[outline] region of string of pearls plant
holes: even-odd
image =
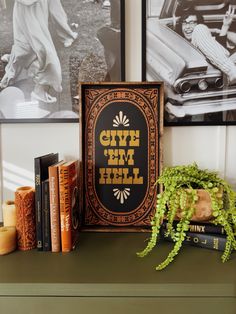
[[[165,236],[171,237],[174,242],[174,246],[172,250],[164,261],[155,268],[160,271],[170,264],[178,253],[186,236],[191,219],[195,211],[195,205],[198,200],[196,189],[205,189],[210,195],[212,207],[212,213],[214,218],[212,222],[217,225],[221,225],[225,231],[227,239],[225,249],[222,256],[223,263],[228,260],[233,250],[236,250],[236,210],[235,206],[236,200],[236,194],[229,184],[224,180],[219,177],[217,173],[212,171],[199,169],[196,163],[191,165],[171,167],[165,168],[161,176],[157,179],[157,184],[163,185],[164,189],[162,193],[158,194],[155,214],[151,224],[152,225],[151,236],[145,249],[141,252],[137,253],[138,256],[143,257],[149,253],[155,247],[160,236],[161,225],[165,217],[167,220],[167,229]],[[173,223],[178,209],[180,209],[182,213],[181,217],[175,230]],[[219,197],[219,193],[223,193],[223,198]]]

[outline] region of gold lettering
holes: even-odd
[[[128,144],[132,147],[139,147],[140,145],[139,136],[140,138],[140,132],[138,129],[137,131],[131,130],[130,133],[130,144]]]
[[[213,248],[217,250],[219,249],[219,239],[218,238],[214,238],[213,241]]]
[[[117,135],[119,139],[119,146],[123,147],[127,146],[127,141],[128,143],[127,138],[128,136],[130,131],[126,130],[118,130],[117,133]]]
[[[111,139],[110,146],[117,146],[116,143],[116,131],[114,130],[109,131],[111,132]]]
[[[100,135],[100,143],[104,146],[109,146],[110,144],[110,131],[105,131],[105,130],[101,132]]]
[[[134,149],[128,149],[127,154],[124,149],[121,150],[119,150],[120,159],[119,161],[119,165],[125,165],[125,163],[128,163],[128,165],[134,165]]]
[[[109,146],[117,146],[124,147],[128,146],[133,147],[139,147],[140,145],[140,131],[138,130],[104,130],[100,132],[100,137],[99,137],[101,145],[106,147]]]
[[[112,170],[111,168],[106,168],[107,179],[106,180],[106,184],[112,184],[111,176]]]
[[[106,180],[106,176],[107,178],[106,173],[106,169],[104,168],[100,168],[99,171],[100,175],[99,184],[105,184]]]
[[[122,184],[123,175],[122,168],[114,168],[113,173],[113,184]]]
[[[134,168],[133,171],[134,176],[133,183],[134,184],[143,184],[143,177],[139,177],[139,170],[138,168]]]
[[[134,149],[129,149],[127,152],[123,149],[105,149],[104,151],[104,155],[109,157],[108,162],[108,164],[109,166],[116,165],[116,166],[121,165],[119,166],[125,165],[125,163],[129,165],[134,165]]]
[[[109,157],[108,161],[108,165],[118,165],[119,157],[118,159],[119,155],[119,150],[117,149],[105,149],[104,151],[104,155]]]
[[[99,183],[102,184],[143,184],[143,177],[139,177],[139,170],[138,168],[134,168],[132,173],[130,173],[128,168],[100,168],[99,170],[100,176]]]
[[[189,229],[192,233],[193,232],[205,233],[205,226],[194,225],[190,225]]]
[[[128,168],[124,168],[123,171],[123,183],[126,184],[132,184],[133,179],[131,178],[133,177],[128,177],[129,172]]]

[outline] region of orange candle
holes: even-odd
[[[16,215],[16,219],[17,239],[18,249],[23,251],[30,250],[36,247],[36,235],[35,212],[35,191],[33,187],[21,187],[16,190],[15,195]]]

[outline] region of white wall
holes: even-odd
[[[14,192],[17,187],[24,185],[34,185],[34,157],[51,152],[59,152],[60,159],[65,159],[78,158],[79,154],[79,125],[74,123],[62,123],[44,124],[5,124],[1,125],[1,153],[0,157],[1,167],[1,203],[8,199],[14,199]]]
[[[44,154],[48,152],[60,152],[60,158],[78,158],[79,154],[79,126],[74,123],[66,123],[64,124],[4,124],[0,125],[0,174],[1,178],[0,183],[1,187],[0,200],[1,204],[5,199],[14,199],[14,191],[17,186],[22,185],[33,185],[34,176],[33,173],[33,160],[35,156]],[[235,165],[236,149],[235,141],[236,135],[236,126],[198,126],[194,127],[169,127],[164,129],[164,165],[186,164],[195,161],[202,167],[212,169],[219,171],[221,175],[225,177],[236,187],[236,169]],[[126,59],[127,81],[141,81],[141,0],[126,0]],[[0,209],[0,222],[2,217]]]

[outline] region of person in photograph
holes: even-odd
[[[6,0],[0,0],[0,11],[7,9],[6,8]]]
[[[51,35],[48,26],[49,17],[51,18],[55,27],[57,33],[65,47],[69,47],[78,35],[72,32],[67,23],[67,17],[59,0],[15,0],[13,12],[13,35],[14,41],[10,55],[3,56],[8,63],[5,69],[5,74],[1,81],[1,88],[4,88],[22,79],[32,78],[35,85],[31,95],[31,99],[48,103],[55,103],[57,99],[49,94],[49,90],[52,89],[59,94],[62,90],[62,79],[61,66]]]
[[[70,47],[78,36],[78,33],[72,31],[68,23],[68,19],[60,0],[48,0],[48,5],[50,17],[50,19],[52,22],[55,30],[58,36],[65,47]]]
[[[229,8],[225,15],[223,20],[223,24],[221,29],[210,29],[204,24],[203,19],[198,13],[191,10],[189,14],[182,16],[180,20],[182,35],[189,41],[206,56],[210,63],[222,71],[227,76],[229,84],[236,84],[236,53],[231,54],[231,52],[222,45],[223,42],[227,48],[227,44],[231,43],[232,48],[236,43],[236,34],[228,31],[232,21],[234,13],[234,10],[230,5]]]
[[[60,63],[48,27],[48,18],[49,14],[47,1],[37,0],[15,0],[13,12],[13,37],[14,41],[7,65],[5,69],[5,74],[1,81],[1,87],[4,88],[15,83],[17,81],[31,77],[33,79],[35,86],[31,94],[32,98],[45,102],[50,103],[56,102],[56,98],[52,96],[46,91],[52,88],[57,92],[61,92],[61,80],[62,80]]]
[[[111,7],[110,10],[110,24],[103,27],[98,30],[97,35],[98,38],[104,47],[104,51],[107,68],[107,74],[104,81],[120,81],[120,70],[121,66],[120,51],[119,47],[120,43],[121,36],[120,25],[120,2],[117,0],[110,0],[109,2]]]

